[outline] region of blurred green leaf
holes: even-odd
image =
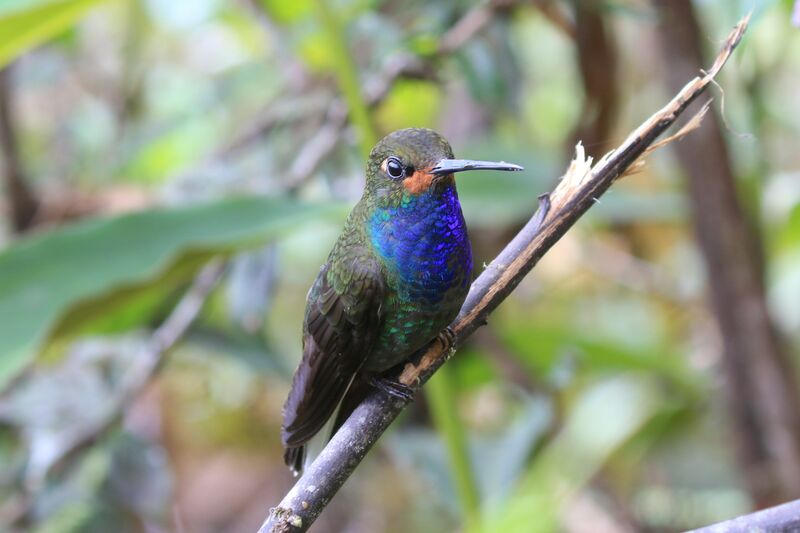
[[[275,349],[260,336],[247,334],[235,331],[223,331],[203,326],[196,328],[186,336],[185,341],[186,346],[195,348],[196,352],[205,351],[217,354],[221,357],[228,357],[244,365],[255,374],[279,376],[289,381],[292,377],[294,369],[287,366],[286,362],[277,354]]]
[[[163,132],[148,139],[134,157],[121,168],[121,175],[135,176],[137,180],[155,182],[162,181],[186,168],[198,159],[199,155],[207,153],[212,149],[219,131],[219,124],[215,123],[213,114],[209,113],[203,116],[177,124]]]
[[[471,95],[478,102],[492,109],[492,114],[496,114],[503,110],[513,111],[516,105],[515,90],[519,82],[518,68],[515,57],[508,45],[506,37],[509,26],[499,21],[488,27],[481,38],[474,39],[464,45],[454,57],[463,74]]]
[[[314,31],[303,36],[299,41],[297,45],[299,54],[308,68],[313,71],[318,72],[325,72],[333,69],[336,59],[336,55],[330,39],[327,35],[318,31]]]
[[[539,396],[529,395],[520,389],[508,389],[509,399],[513,398],[514,416],[510,417],[491,433],[469,433],[469,462],[474,466],[482,502],[482,511],[505,501],[522,474],[532,452],[542,441],[553,422],[553,406],[549,399]],[[431,489],[429,493],[442,503],[453,517],[459,520],[463,519],[456,488],[448,471],[448,458],[446,448],[441,438],[432,431],[419,429],[405,429],[387,437],[386,443],[394,458],[400,465],[417,471]]]
[[[95,496],[109,475],[112,457],[109,448],[102,446],[96,446],[91,448],[77,469],[60,482],[48,485],[38,501],[37,512],[48,517],[32,530],[36,533],[76,533],[82,531],[87,531],[86,526],[103,506],[101,500]]]
[[[478,437],[473,440],[472,454],[473,462],[477,467],[476,473],[479,480],[485,508],[490,508],[506,501],[526,467],[532,453],[547,436],[549,430],[553,427],[555,415],[552,401],[548,398],[538,395],[531,395],[521,390],[517,390],[515,395],[519,400],[519,414],[501,431]]]
[[[469,344],[458,350],[458,357],[453,359],[449,364],[451,370],[458,389],[462,391],[476,388],[498,379],[496,368],[492,365],[491,358],[487,351]]]
[[[40,526],[34,529],[34,533],[77,533],[85,530],[87,524],[91,519],[97,509],[97,504],[93,503],[87,499],[79,501],[71,502],[71,505],[65,505],[57,510],[53,516],[43,521]]]
[[[381,104],[376,113],[376,119],[382,131],[389,131],[409,127],[427,127],[432,128],[436,126],[442,98],[441,89],[434,83],[422,80],[400,80],[393,86],[386,100]]]
[[[685,197],[681,194],[664,191],[640,191],[623,188],[618,188],[598,201],[591,211],[591,216],[612,223],[633,223],[637,222],[650,223],[654,222],[679,223],[686,219],[687,213]]]
[[[771,232],[766,236],[771,239],[773,248],[778,252],[783,252],[800,249],[800,202],[791,209],[783,225],[778,227],[776,231]]]
[[[165,514],[163,509],[168,505],[173,475],[167,463],[167,456],[161,446],[145,438],[124,432],[118,432],[102,440],[103,445],[92,447],[86,457],[64,476],[54,477],[38,503],[36,511],[39,527],[29,529],[38,533],[80,533],[113,531],[119,533],[133,533],[141,530],[141,521],[153,524],[160,524]]]
[[[396,432],[387,436],[384,441],[394,460],[402,469],[413,469],[427,485],[427,493],[435,497],[437,501],[445,506],[444,510],[448,511],[456,519],[460,518],[459,502],[456,490],[449,472],[447,453],[442,441],[433,431],[415,428]]]
[[[337,80],[338,87],[349,109],[349,119],[358,130],[359,141],[362,157],[367,158],[373,146],[380,138],[374,124],[374,120],[363,94],[357,62],[350,49],[350,44],[348,40],[346,20],[341,11],[328,4],[330,0],[314,0],[315,12],[323,30],[322,34],[327,38],[333,61],[333,73]]]
[[[536,176],[533,172],[475,172],[458,181],[459,197],[469,225],[493,228],[521,222],[532,216],[538,208],[538,196],[546,191],[540,176]],[[464,157],[478,159],[484,156],[465,152]]]
[[[236,38],[238,44],[242,45],[248,52],[260,58],[263,56],[264,52],[266,35],[265,37],[263,30],[259,25],[259,21],[246,12],[236,9],[234,5],[227,8],[218,17],[220,22],[224,24],[227,29],[229,29]],[[287,3],[283,4],[294,5],[295,2]]]
[[[552,178],[553,174],[548,172],[545,164],[510,158],[507,159],[526,166],[526,171],[517,173],[487,172],[475,173],[458,181],[458,191],[468,222],[486,227],[494,227],[521,222],[532,216],[538,206],[538,195],[548,191],[548,186],[545,181]],[[589,220],[607,223],[661,222],[677,222],[685,219],[686,213],[685,201],[680,195],[666,192],[655,193],[616,189],[603,197],[580,223],[585,224]],[[490,154],[484,155],[464,152],[464,157],[475,158],[498,159]]]
[[[4,66],[29,49],[50,39],[67,29],[86,13],[89,9],[103,0],[12,0],[0,4],[0,67]]]
[[[187,281],[206,260],[214,255],[225,254],[272,239],[292,230],[300,224],[342,212],[335,204],[311,204],[277,198],[243,197],[194,206],[166,209],[154,209],[112,218],[100,218],[86,221],[20,241],[0,255],[0,388],[33,358],[45,342],[83,328],[93,319],[106,319],[119,309],[129,312],[132,304],[145,306],[164,297],[163,286],[178,281]]]
[[[312,14],[313,10],[312,0],[299,0],[288,2],[281,0],[260,0],[260,4],[269,15],[271,19],[280,24],[289,24],[294,23]]]
[[[540,453],[513,495],[484,522],[484,531],[517,531],[540,532],[557,531],[559,507],[595,474],[611,456],[633,437],[658,413],[661,402],[657,387],[649,380],[629,375],[615,378],[595,384],[583,393],[571,410],[562,430]]]
[[[560,323],[552,324],[538,324],[533,321],[515,323],[512,317],[505,317],[507,322],[503,324],[502,338],[525,365],[535,374],[541,376],[552,372],[565,355],[575,356],[582,367],[595,371],[639,371],[652,372],[669,378],[673,384],[681,386],[685,392],[695,392],[698,386],[698,379],[686,365],[684,359],[673,353],[668,353],[668,348],[663,346],[650,346],[646,349],[638,349],[595,336],[582,330],[578,324],[574,327]]]
[[[800,264],[800,249],[785,252],[775,257],[772,263],[770,275],[772,282],[769,288],[769,302],[776,312],[776,320],[787,331],[798,333],[800,329],[800,298],[797,297],[800,292],[800,268],[796,265]]]
[[[470,530],[478,525],[480,517],[480,506],[478,490],[474,472],[474,467],[468,453],[468,442],[467,435],[458,412],[457,403],[449,367],[443,367],[433,376],[425,388],[432,419],[438,433],[446,448],[450,467],[450,474],[458,495],[461,506],[464,528]]]

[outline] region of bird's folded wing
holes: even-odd
[[[347,265],[324,266],[309,294],[304,332],[302,361],[294,377],[292,388],[285,405],[282,437],[285,447],[295,447],[307,443],[324,425],[342,398],[356,373],[363,364],[377,338],[382,321],[382,304],[385,294],[384,276],[379,263],[373,258],[360,256]]]

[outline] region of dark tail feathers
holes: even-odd
[[[297,447],[289,447],[285,449],[284,456],[284,462],[292,471],[295,476],[302,474],[306,451],[306,445],[302,445]]]
[[[339,406],[335,421],[330,434],[329,438],[333,436],[347,419],[353,411],[364,399],[370,391],[371,385],[365,375],[357,374],[347,391]],[[286,447],[284,454],[284,462],[292,471],[295,476],[302,475],[306,452],[306,445],[291,447]]]

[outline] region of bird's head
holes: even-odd
[[[367,171],[367,189],[373,191],[382,191],[391,195],[400,194],[421,195],[437,185],[453,182],[453,173],[471,170],[489,170],[520,171],[524,168],[510,163],[454,159],[452,149],[445,138],[431,129],[419,128],[407,128],[390,133],[375,145],[370,155]]]

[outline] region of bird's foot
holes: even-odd
[[[449,326],[445,328],[438,334],[437,339],[443,346],[443,351],[447,351],[451,349],[453,345],[455,337],[455,334]]]
[[[371,384],[388,395],[393,398],[399,399],[407,403],[411,402],[414,397],[414,390],[409,386],[393,378],[382,376],[373,375],[370,379]]]

